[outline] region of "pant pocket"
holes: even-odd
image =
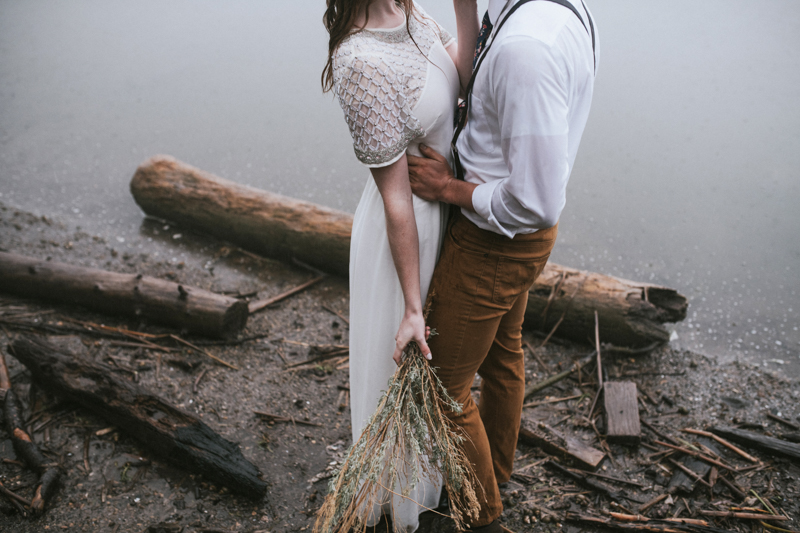
[[[502,257],[498,260],[492,301],[498,305],[511,306],[520,295],[528,290],[542,271],[549,257],[549,253],[546,256],[532,260],[519,260]]]

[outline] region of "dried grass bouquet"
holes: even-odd
[[[373,414],[361,435],[348,452],[338,472],[331,481],[328,494],[317,516],[313,533],[331,533],[364,532],[374,505],[385,502],[387,494],[406,498],[422,478],[435,482],[440,476],[450,501],[450,515],[459,529],[464,529],[466,519],[475,520],[480,510],[475,490],[482,490],[463,449],[465,438],[460,430],[446,416],[446,411],[461,412],[461,405],[451,398],[417,345],[413,342],[407,347],[405,359],[392,377]],[[395,492],[399,483],[403,484],[402,493]]]

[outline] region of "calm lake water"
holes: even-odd
[[[674,286],[691,299],[689,319],[676,327],[674,344],[727,359],[740,358],[788,375],[800,376],[800,92],[800,4],[794,0],[648,0],[589,0],[602,35],[602,52],[593,110],[572,177],[553,260],[567,265]],[[117,243],[120,248],[143,246],[142,215],[128,193],[128,182],[139,162],[156,153],[167,153],[225,178],[353,212],[368,174],[354,158],[340,109],[330,96],[320,94],[319,79],[327,43],[321,20],[323,0],[136,1],[106,0],[0,0],[0,202],[56,218]],[[455,32],[450,0],[422,1],[431,15]]]

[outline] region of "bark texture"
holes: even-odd
[[[549,263],[531,288],[525,317],[526,325],[532,328],[549,332],[563,316],[563,320],[554,335],[592,344],[594,337],[594,311],[598,311],[601,342],[640,349],[655,342],[663,343],[669,341],[669,333],[662,323],[681,321],[685,318],[688,306],[686,298],[673,289],[652,284],[633,281]]]
[[[349,271],[349,249],[352,218],[350,214],[238,184],[218,177],[166,156],[155,156],[139,166],[130,184],[134,199],[146,214],[178,223],[190,228],[201,230],[265,256],[283,259],[295,258],[323,270],[347,276]]]
[[[74,303],[96,310],[113,314],[131,316],[187,330],[197,334],[215,337],[233,336],[244,328],[248,315],[247,304],[234,298],[160,279],[133,274],[124,274],[51,262],[14,254],[0,252],[0,291],[27,297],[38,298],[70,304]]]
[[[235,492],[257,499],[263,497],[267,487],[256,467],[245,459],[237,445],[221,437],[195,416],[180,409],[126,379],[118,377],[106,366],[78,357],[65,349],[37,338],[23,336],[10,345],[9,352],[29,369],[34,379],[45,389],[54,392],[83,406],[140,441],[142,445],[170,463],[203,475]]]
[[[251,251],[275,258],[295,258],[329,272],[347,276],[352,215],[237,184],[202,171],[167,156],[156,156],[144,162],[137,170],[131,182],[131,191],[137,203],[149,215],[169,220],[235,243]],[[615,345],[638,348],[668,341],[669,333],[662,323],[680,321],[686,317],[687,299],[672,289],[573,269],[550,263],[531,289],[526,316],[526,325],[548,333],[564,315],[554,335],[583,342],[594,336],[594,310],[599,312],[601,340]]]

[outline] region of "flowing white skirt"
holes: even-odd
[[[357,440],[370,417],[376,409],[378,401],[397,367],[392,358],[395,346],[395,336],[404,312],[404,299],[392,257],[387,235],[383,202],[374,180],[370,176],[355,214],[351,242],[350,269],[350,365],[351,415],[353,440]],[[419,237],[421,299],[424,304],[438,255],[446,216],[446,208],[437,202],[428,202],[414,196],[413,203]],[[387,504],[374,506],[369,526],[378,522],[382,513],[391,515],[397,531],[412,533],[418,526],[418,514],[438,505],[442,485],[440,481],[433,483],[421,480],[407,499],[400,496],[386,496]],[[403,487],[393,487],[395,493],[403,493]]]

